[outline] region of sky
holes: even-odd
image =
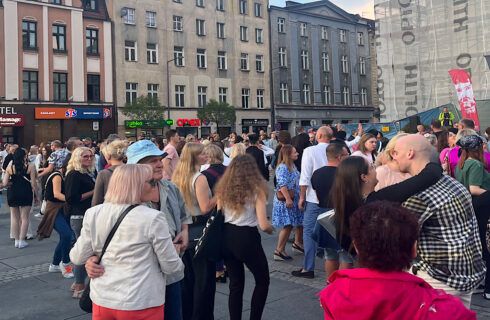
[[[333,3],[344,10],[352,14],[358,14],[366,18],[374,19],[374,0],[329,0]],[[270,5],[279,6],[285,6],[285,0],[269,0]],[[300,3],[306,3],[315,1],[317,0],[292,0]]]

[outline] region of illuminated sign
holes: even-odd
[[[66,108],[44,107],[35,108],[35,118],[38,119],[106,119],[111,118],[111,108]]]
[[[20,127],[24,126],[24,116],[22,115],[7,115],[1,114],[0,117],[0,127]]]
[[[189,126],[193,127],[200,126],[209,126],[211,121],[204,119],[205,120],[195,119],[179,119],[175,121],[170,119],[165,121],[143,120],[127,120],[124,122],[126,128],[141,128],[158,127],[162,127],[176,125],[180,127]]]

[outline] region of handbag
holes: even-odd
[[[323,228],[327,230],[330,235],[335,239],[337,238],[336,230],[335,215],[334,209],[333,209],[319,215],[317,219],[317,221]]]
[[[452,176],[451,171],[449,159],[449,156],[450,150],[448,150],[443,160],[442,166],[443,170],[443,174],[447,175]]]
[[[46,209],[47,204],[46,195],[46,191],[45,191],[43,197],[43,198],[40,209],[40,213],[43,215]],[[46,190],[50,179],[54,178],[55,175],[60,175],[61,179],[62,177],[60,172],[56,171],[52,173],[48,176],[48,177],[45,184],[45,188],[44,190]]]
[[[127,214],[134,208],[139,205],[131,205],[122,212],[115,224],[111,230],[104,244],[99,260],[96,264],[99,264],[108,246],[120,224]],[[92,301],[90,297],[90,281],[84,290],[84,291],[80,299],[79,304],[80,308],[84,311],[88,313],[92,313]]]
[[[221,251],[222,245],[223,234],[224,216],[221,210],[217,210],[217,208],[214,208],[209,217],[204,228],[201,236],[196,244],[195,249],[194,259],[205,258],[212,261],[219,261],[222,257]]]
[[[281,190],[277,190],[279,191],[276,191],[276,196],[278,201],[284,202],[286,201],[286,197],[285,199],[284,195]],[[287,190],[292,201],[293,199],[294,201],[295,194],[295,190],[293,189]]]

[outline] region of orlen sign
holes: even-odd
[[[178,119],[176,122],[177,126],[182,126],[180,127],[187,126],[193,126],[191,127],[200,126],[208,126],[210,122],[209,120],[191,119]]]

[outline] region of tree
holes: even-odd
[[[217,127],[217,133],[220,125],[231,125],[236,119],[236,112],[234,107],[225,102],[218,102],[215,100],[210,100],[208,104],[207,104],[202,108],[198,109],[197,115],[199,119],[204,120],[208,120],[215,123]]]
[[[135,100],[131,103],[126,103],[125,107],[120,111],[126,116],[134,120],[144,120],[165,121],[165,116],[166,108],[160,105],[158,98],[151,97],[142,95]]]

